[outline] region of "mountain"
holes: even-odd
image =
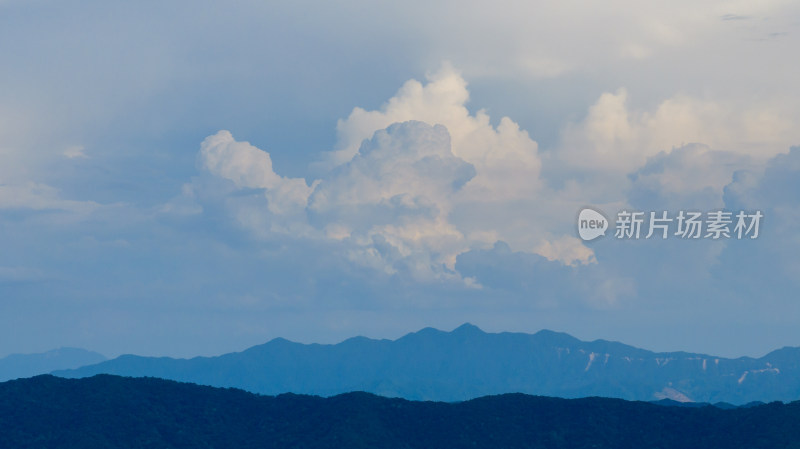
[[[103,373],[137,377],[149,376],[221,387],[234,387],[261,394],[278,394],[288,392],[329,396],[352,391],[365,391],[385,396],[419,400],[459,401],[482,396],[514,392],[570,398],[596,396],[648,401],[663,399],[698,402],[743,404],[749,402],[800,399],[800,348],[784,348],[757,359],[744,357],[733,359],[681,352],[657,353],[605,340],[583,342],[567,334],[543,330],[535,334],[511,333],[486,333],[472,325],[466,324],[450,332],[427,328],[393,341],[356,337],[334,345],[294,343],[280,338],[238,353],[188,359],[156,358],[127,355],[94,365],[53,372],[59,376],[74,378]]]
[[[87,365],[94,364],[107,360],[104,356],[95,352],[74,348],[59,348],[48,352],[33,354],[12,354],[0,360],[0,381],[33,376],[48,373],[54,370],[72,369]]]
[[[513,394],[485,397],[459,403],[419,402],[386,398],[358,392],[327,398],[300,395],[260,396],[234,389],[221,389],[150,378],[126,378],[104,375],[78,380],[44,376],[0,383],[0,447],[17,448],[211,448],[388,448],[547,448],[551,449],[660,448],[751,449],[800,448],[800,402],[788,404],[777,403],[727,410],[714,407],[675,407],[605,398],[563,399]]]

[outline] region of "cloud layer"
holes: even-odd
[[[573,220],[578,209],[590,203],[613,212],[626,207],[642,210],[708,210],[745,204],[748,210],[756,207],[749,195],[767,160],[778,152],[777,145],[789,138],[778,120],[762,128],[746,121],[755,114],[736,114],[687,97],[665,100],[651,112],[631,113],[624,90],[602,95],[581,121],[566,126],[560,146],[542,155],[536,142],[508,116],[494,122],[484,109],[471,114],[466,105],[470,97],[465,79],[447,63],[440,70],[429,75],[426,83],[410,80],[377,110],[354,109],[346,119],[338,121],[338,147],[313,166],[319,176],[312,182],[275,174],[269,154],[220,130],[201,144],[200,163],[210,178],[199,178],[184,188],[200,206],[221,199],[238,225],[264,241],[286,238],[304,240],[313,245],[328,245],[342,262],[410,283],[454,283],[496,294],[527,297],[541,308],[575,303],[595,308],[618,308],[653,289],[661,291],[650,300],[658,302],[681,292],[670,278],[691,279],[697,290],[713,296],[728,292],[725,255],[742,250],[721,242],[700,242],[691,247],[673,242],[637,244],[607,240],[589,247],[575,237]],[[221,198],[219,188],[210,188],[216,178],[228,183]],[[763,257],[775,249],[765,245],[754,249]],[[787,214],[770,209],[769,213],[782,218]],[[703,143],[680,144],[686,139],[695,139]]]
[[[210,353],[238,349],[277,336],[329,341],[357,334],[392,336],[426,325],[448,328],[469,320],[490,330],[561,329],[589,338],[613,338],[659,349],[688,349],[741,355],[795,342],[800,313],[792,292],[797,290],[796,146],[800,141],[797,71],[800,8],[797,2],[682,2],[659,5],[623,0],[601,3],[408,1],[394,4],[350,0],[310,8],[302,2],[116,2],[0,1],[0,191],[0,352],[42,351],[66,344],[100,350],[195,355],[199,345]],[[607,238],[584,244],[575,237],[575,213],[588,204],[611,214],[619,209],[764,209],[762,237],[746,242],[617,241]]]

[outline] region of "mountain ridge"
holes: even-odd
[[[50,372],[54,370],[75,368],[96,363],[107,360],[105,356],[96,352],[78,348],[68,347],[61,347],[44,352],[27,354],[11,354],[0,359],[0,381],[29,377]]]
[[[237,448],[427,448],[431,447],[466,448],[480,447],[569,449],[654,448],[684,448],[767,449],[799,447],[800,441],[800,402],[761,404],[736,408],[713,407],[706,405],[688,406],[666,402],[657,404],[606,398],[565,399],[512,393],[480,397],[467,401],[452,403],[387,398],[363,392],[350,392],[326,398],[294,394],[262,396],[235,389],[224,389],[153,378],[127,378],[105,375],[82,379],[64,379],[46,375],[0,383],[0,447],[28,448],[57,447],[63,449],[94,447],[119,448],[144,447],[175,448],[198,447]]]
[[[85,377],[103,373],[136,377],[149,376],[221,387],[234,387],[261,394],[290,392],[328,396],[349,391],[362,390],[385,396],[421,400],[459,401],[486,395],[513,392],[564,397],[602,396],[645,401],[667,399],[698,402],[742,404],[755,401],[790,400],[800,399],[800,348],[782,348],[757,359],[746,357],[732,359],[688,352],[654,352],[607,340],[582,341],[566,333],[544,330],[532,334],[507,332],[487,333],[468,323],[448,332],[428,327],[393,340],[354,337],[335,344],[302,344],[280,338],[236,352],[210,357],[196,357],[191,359],[157,358],[129,355],[72,370],[55,370],[53,374],[65,377]]]

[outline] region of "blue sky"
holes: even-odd
[[[609,338],[656,350],[691,350],[730,356],[759,355],[785,345],[800,345],[800,258],[796,224],[800,217],[800,86],[797,82],[800,8],[795,2],[672,2],[665,6],[620,0],[596,5],[578,2],[308,2],[121,2],[0,0],[0,356],[73,345],[102,352],[186,356],[234,351],[279,336],[306,342],[333,342],[355,335],[393,338],[425,326],[449,329],[468,321],[490,331],[563,330],[584,339]],[[604,210],[762,210],[765,216],[758,240],[578,240],[574,220],[579,209],[589,204]]]

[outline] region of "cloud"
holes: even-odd
[[[648,301],[662,304],[682,290],[668,279],[680,278],[693,283],[702,294],[719,295],[725,282],[712,275],[726,248],[726,242],[700,242],[690,247],[681,242],[617,242],[612,237],[588,246],[574,236],[575,211],[588,204],[613,212],[627,206],[643,210],[712,209],[726,205],[723,188],[743,192],[747,189],[730,180],[758,176],[760,166],[779,141],[790,138],[780,121],[760,128],[757,112],[730,112],[715,103],[679,96],[663,101],[652,111],[632,110],[625,90],[601,95],[584,120],[565,127],[562,143],[542,156],[536,142],[509,117],[494,122],[486,111],[471,112],[465,107],[469,97],[466,80],[447,63],[424,83],[411,79],[377,110],[357,108],[337,124],[338,144],[315,168],[317,177],[313,182],[276,173],[270,154],[221,130],[202,142],[198,161],[203,171],[172,204],[173,210],[197,215],[222,213],[260,241],[322,248],[338,263],[394,279],[427,285],[447,283],[509,295],[537,294],[546,305],[576,297],[591,307],[615,308],[634,298],[636,293],[656,289]],[[704,143],[673,144],[685,138],[697,138]],[[559,182],[553,182],[546,171],[555,168]],[[782,133],[764,146],[770,131]]]
[[[449,134],[443,126],[411,121],[392,125],[375,133],[371,139],[365,140],[352,160],[330,171],[326,176],[307,185],[304,180],[281,177],[273,171],[269,154],[244,142],[236,142],[227,131],[207,138],[201,146],[200,162],[214,178],[205,181],[197,180],[184,188],[183,201],[187,196],[196,197],[200,202],[221,201],[239,223],[259,237],[270,238],[266,233],[275,231],[289,233],[298,238],[345,242],[343,257],[359,265],[368,266],[390,274],[402,272],[420,280],[456,276],[451,270],[457,254],[467,249],[465,236],[447,219],[454,197],[475,175],[475,168],[452,153]],[[214,183],[214,179],[226,180],[227,188]],[[220,188],[225,190],[220,197]]]
[[[546,258],[551,261],[558,261],[571,266],[582,264],[596,263],[596,259],[593,251],[585,246],[577,237],[566,235],[559,238],[548,240],[543,240],[539,246],[535,248],[534,252]]]
[[[631,205],[641,210],[708,210],[724,207],[723,188],[731,182],[735,172],[747,169],[753,169],[757,166],[752,157],[728,151],[716,151],[704,144],[689,144],[669,152],[663,151],[650,157],[642,167],[628,175],[631,182],[627,196]]]
[[[367,298],[386,297],[412,307],[444,304],[451,295],[475,305],[490,299],[519,310],[593,311],[610,314],[634,310],[646,317],[641,327],[686,320],[698,325],[723,314],[728,321],[748,309],[748,296],[758,293],[737,287],[754,267],[735,263],[732,254],[749,254],[759,260],[758,275],[773,279],[771,301],[779,301],[779,289],[792,284],[775,278],[796,272],[790,263],[778,274],[763,274],[771,264],[794,256],[765,237],[754,247],[751,242],[659,240],[617,241],[611,230],[606,238],[587,244],[574,237],[575,213],[588,204],[612,214],[623,208],[650,210],[710,209],[759,200],[767,187],[765,162],[782,142],[793,137],[781,121],[753,119],[775,116],[766,105],[763,110],[730,107],[681,95],[663,100],[651,109],[631,107],[626,90],[604,94],[589,110],[585,118],[564,127],[562,142],[542,152],[531,136],[510,118],[493,119],[486,111],[469,112],[467,82],[448,64],[424,82],[410,80],[381,106],[373,110],[356,108],[337,124],[338,144],[314,168],[314,179],[293,178],[276,171],[267,152],[222,131],[204,140],[198,158],[201,172],[170,205],[172,214],[185,214],[190,221],[230,222],[255,240],[235,244],[262,249],[274,263],[274,254],[294,254],[294,269],[308,285],[307,295],[320,295],[323,288],[343,297],[358,295],[361,307],[372,307]],[[689,318],[684,313],[700,299],[708,306]],[[775,165],[769,177],[789,180],[792,174],[777,176]],[[414,292],[407,295],[386,293],[386,288]],[[794,166],[779,156],[783,168]],[[770,189],[793,191],[790,185]]]
[[[2,286],[7,311],[1,350],[26,350],[13,345],[88,344],[115,351],[176,351],[195,356],[198,343],[209,351],[238,349],[280,334],[310,340],[342,337],[373,330],[375,335],[496,316],[495,329],[552,327],[664,346],[755,352],[796,337],[796,258],[792,157],[769,158],[800,142],[796,47],[800,3],[783,1],[645,3],[628,0],[576,5],[567,2],[347,1],[310,8],[298,2],[111,2],[5,1],[0,41],[13,43],[0,75],[0,155],[0,267],[30,267],[60,280]],[[763,238],[750,242],[579,242],[574,237],[575,212],[588,204],[609,212],[625,207],[707,207],[723,202],[728,208],[765,208]],[[561,320],[526,308],[538,289],[571,306],[581,282],[610,293],[587,300],[589,312],[568,307]],[[411,147],[438,133],[436,124],[445,127],[451,144],[431,144],[424,156]],[[775,316],[753,332],[742,332],[737,324],[772,312]],[[464,74],[450,67],[402,83],[447,59]],[[198,143],[221,128],[231,132],[208,140],[207,154],[198,156]],[[334,150],[309,175],[306,168],[323,150]],[[392,124],[419,120],[430,128],[408,126],[406,136]],[[237,308],[235,298],[260,298],[254,308]],[[504,286],[491,262],[514,274]],[[376,154],[357,155],[365,139]],[[749,20],[720,20],[727,14]]]
[[[85,153],[85,147],[81,145],[73,145],[68,147],[64,150],[63,155],[67,158],[71,159],[80,158],[89,158]]]
[[[792,122],[781,108],[768,105],[751,105],[741,107],[679,95],[664,100],[653,110],[633,110],[628,104],[628,92],[624,88],[612,93],[604,93],[589,110],[588,116],[582,121],[567,126],[564,131],[558,156],[574,169],[628,172],[641,167],[649,157],[692,143],[701,143],[713,149],[766,158],[781,152],[800,136]]]
[[[760,207],[786,209],[792,208],[799,200],[797,194],[800,188],[800,179],[797,175],[800,171],[800,147],[795,146],[785,153],[779,154],[769,160],[763,172],[751,170],[742,170],[737,172],[732,182],[725,187],[725,199],[726,205],[751,209]]]
[[[240,225],[266,240],[275,231],[301,238],[343,242],[346,260],[391,274],[406,273],[416,279],[463,278],[456,268],[458,255],[504,242],[511,251],[537,255],[572,266],[597,263],[594,251],[572,235],[575,210],[590,203],[600,207],[648,206],[663,209],[707,209],[722,206],[722,189],[737,170],[755,166],[756,152],[762,159],[773,147],[755,145],[773,131],[785,131],[781,121],[762,127],[747,121],[758,113],[730,113],[718,105],[681,96],[663,101],[653,112],[630,112],[626,90],[604,94],[590,109],[586,119],[565,129],[563,143],[547,157],[559,162],[567,181],[557,188],[542,180],[542,162],[536,142],[512,120],[503,116],[495,127],[485,110],[471,114],[465,105],[469,98],[466,80],[447,64],[429,76],[426,84],[412,79],[376,111],[357,108],[337,124],[338,149],[326,155],[325,163],[317,166],[319,178],[309,184],[304,179],[284,177],[274,171],[270,154],[221,130],[201,144],[200,165],[214,178],[187,186],[187,196],[199,196],[200,203],[214,196],[214,179],[228,182],[219,200]],[[708,144],[674,145],[686,138],[729,147],[723,152]],[[788,136],[772,137],[772,146]]]
[[[230,132],[223,130],[205,139],[201,145],[200,156],[201,165],[212,174],[221,178],[229,180],[239,189],[263,189],[264,194],[268,201],[267,206],[270,212],[281,215],[301,211],[306,207],[308,198],[314,187],[307,185],[304,179],[283,177],[276,174],[273,170],[271,157],[268,153],[257,148],[246,142],[236,142]]]
[[[100,208],[100,204],[94,202],[69,200],[60,198],[58,189],[45,184],[28,182],[24,184],[0,185],[0,210],[23,210],[69,212],[79,216],[85,216]]]
[[[729,280],[744,291],[772,300],[784,299],[785,292],[798,289],[800,276],[800,260],[797,256],[800,251],[800,240],[797,229],[800,218],[800,199],[797,194],[800,190],[800,147],[792,147],[789,152],[777,155],[768,162],[763,170],[742,170],[736,173],[731,183],[724,187],[724,199],[726,208],[730,210],[760,211],[764,215],[760,227],[759,237],[754,240],[745,239],[743,244],[727,246],[719,259],[724,262],[714,270],[716,274]]]
[[[454,195],[476,176],[475,168],[451,152],[450,137],[444,126],[412,121],[392,125],[384,130],[377,131],[371,139],[364,141],[355,157],[321,181],[311,197],[309,208],[314,220],[327,230],[328,235],[338,239],[347,238],[375,249],[386,248],[382,253],[385,259],[415,258],[414,264],[428,264],[436,271],[438,266],[453,268],[455,256],[466,248],[465,237],[448,219]]]
[[[314,193],[311,203],[311,209],[318,212],[335,210],[341,207],[379,204],[395,200],[412,209],[422,208],[428,205],[443,205],[447,199],[476,176],[475,167],[455,155],[451,149],[450,136],[447,129],[441,125],[432,126],[422,122],[410,121],[403,123],[396,123],[383,130],[376,131],[371,139],[364,141],[355,157],[328,176]]]
[[[457,266],[459,272],[478,280],[481,285],[503,294],[529,301],[539,307],[549,308],[553,307],[578,304],[598,308],[616,307],[623,301],[632,299],[636,292],[633,280],[626,277],[611,276],[597,265],[566,266],[536,254],[512,251],[505,242],[499,241],[490,249],[472,250],[459,255]]]
[[[445,63],[440,70],[428,76],[428,84],[423,84],[416,80],[407,81],[396,94],[378,110],[369,111],[356,107],[347,118],[338,122],[338,150],[328,155],[328,163],[338,165],[351,159],[364,139],[394,123],[415,120],[444,126],[450,134],[453,154],[474,166],[477,174],[467,187],[472,198],[490,199],[500,197],[504,199],[518,198],[535,193],[539,185],[539,174],[541,167],[537,143],[509,117],[501,118],[496,128],[491,125],[489,115],[483,109],[472,115],[466,107],[469,96],[466,80],[450,65]]]
[[[186,203],[186,197],[197,198],[200,204],[215,198],[239,223],[261,238],[270,239],[269,232],[281,232],[304,238],[344,242],[348,248],[343,253],[350,262],[371,267],[390,274],[405,273],[418,280],[462,279],[455,269],[457,255],[474,249],[490,247],[501,240],[517,251],[541,254],[549,259],[572,265],[593,262],[593,252],[567,233],[562,218],[552,218],[560,210],[568,222],[577,204],[546,190],[540,178],[541,163],[536,142],[512,120],[503,116],[495,128],[485,110],[471,114],[465,106],[469,96],[464,79],[448,64],[430,76],[427,85],[411,79],[377,111],[355,108],[347,119],[338,122],[339,149],[327,155],[327,167],[310,186],[304,179],[283,177],[274,171],[270,154],[246,142],[237,142],[229,132],[221,131],[202,142],[199,162],[212,179],[200,179],[185,187],[184,195],[165,209],[199,211]]]

